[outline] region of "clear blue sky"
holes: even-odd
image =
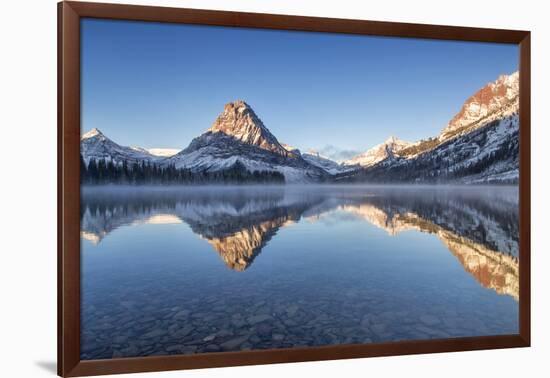
[[[514,45],[456,42],[267,30],[84,19],[82,25],[82,132],[96,127],[121,145],[185,148],[190,141],[208,128],[229,100],[242,99],[249,103],[264,123],[280,141],[303,149],[335,146],[339,149],[361,151],[381,142],[391,135],[411,141],[436,135],[460,108],[465,99],[488,82],[496,80],[499,75],[513,73],[518,67],[518,48]]]

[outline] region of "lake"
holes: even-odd
[[[91,359],[297,347],[510,334],[518,334],[519,261],[518,187],[385,187],[312,185],[308,186],[236,187],[178,187],[156,188],[90,187],[82,188],[81,229],[81,360]]]

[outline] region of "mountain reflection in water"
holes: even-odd
[[[314,223],[338,211],[383,229],[392,237],[409,230],[436,235],[463,267],[482,286],[518,300],[519,290],[518,239],[519,234],[517,188],[486,188],[482,187],[452,188],[418,187],[352,187],[313,186],[309,187],[260,187],[123,189],[119,188],[83,188],[81,215],[81,237],[95,244],[100,243],[107,235],[121,227],[142,224],[159,224],[186,223],[195,234],[209,243],[229,268],[241,272],[249,268],[267,244],[288,225],[306,220]]]

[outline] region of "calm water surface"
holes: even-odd
[[[84,188],[81,213],[82,271],[81,359],[88,359],[294,347],[507,334],[518,333],[518,188],[342,187],[319,186],[289,187],[162,188]]]

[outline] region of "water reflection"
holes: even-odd
[[[281,348],[457,337],[514,334],[518,331],[518,254],[517,190],[513,188],[477,188],[288,186],[284,187],[166,188],[84,188],[81,215],[81,359],[200,353],[254,349]]]
[[[268,243],[286,226],[306,220],[316,222],[337,213],[342,213],[385,230],[392,237],[406,231],[414,231],[436,235],[464,268],[482,286],[518,300],[519,292],[518,239],[518,208],[516,188],[449,188],[337,187],[321,186],[317,187],[281,187],[251,188],[241,187],[217,189],[202,188],[133,190],[119,189],[88,189],[83,192],[83,203],[81,211],[81,237],[96,245],[112,232],[121,227],[142,224],[163,224],[186,223],[196,235],[209,243],[228,267],[240,272],[249,268]]]

